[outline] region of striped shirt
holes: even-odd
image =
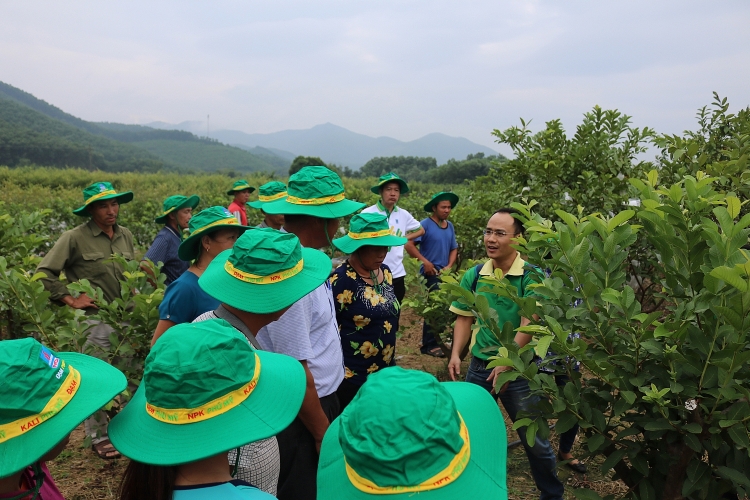
[[[163,266],[160,271],[166,275],[166,284],[169,285],[184,273],[190,266],[189,262],[181,260],[178,255],[178,249],[182,240],[178,233],[171,227],[165,225],[159,232],[143,258],[148,259],[155,263],[162,262]]]
[[[335,317],[335,308],[330,283],[327,281],[295,303],[276,321],[269,324],[257,332],[256,337],[261,346],[265,350],[288,355],[300,361],[306,360],[315,381],[316,390],[320,398],[330,395],[336,391],[344,378],[343,357],[338,329]]]

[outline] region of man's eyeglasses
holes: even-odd
[[[502,238],[509,235],[514,236],[515,236],[519,233],[507,233],[507,232],[503,230],[499,230],[485,229],[483,232],[484,236],[488,237],[494,234],[496,236],[499,238]]]

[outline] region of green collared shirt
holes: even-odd
[[[120,297],[120,285],[119,280],[123,279],[122,268],[119,264],[107,260],[113,254],[121,255],[130,261],[135,258],[132,233],[127,229],[118,225],[114,225],[114,234],[111,240],[91,218],[89,221],[63,233],[35,270],[44,273],[47,277],[42,279],[44,286],[51,294],[51,300],[59,300],[71,293],[66,289],[67,284],[83,279],[88,279],[92,286],[100,288],[103,292],[104,298],[109,302]],[[59,279],[61,272],[65,273],[66,282]]]
[[[540,279],[538,273],[527,271],[526,263],[521,257],[519,252],[510,268],[503,278],[516,287],[519,297],[526,297],[535,295],[529,285],[535,283]],[[511,300],[488,292],[479,291],[475,292],[486,297],[491,308],[498,313],[498,324],[501,329],[506,322],[510,322],[514,329],[519,328],[521,319],[518,305]],[[482,327],[477,331],[475,336],[472,340],[471,352],[474,357],[485,360],[494,354],[485,350],[503,347],[489,328]],[[465,272],[460,284],[462,288],[471,291],[476,275],[476,271],[474,266]],[[484,283],[482,277],[494,275],[494,269],[491,258],[482,267],[479,271],[479,280],[477,284],[477,290],[481,289]],[[461,316],[474,316],[465,305],[455,300],[450,307],[450,311]]]

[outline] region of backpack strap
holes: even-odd
[[[475,271],[475,276],[472,284],[471,291],[476,294],[479,278],[480,278],[480,274],[479,273],[483,266],[484,266],[484,262],[476,265],[474,269]]]

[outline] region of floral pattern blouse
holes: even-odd
[[[342,346],[345,369],[345,379],[357,385],[362,385],[368,375],[388,366],[394,365],[396,334],[399,327],[399,311],[400,307],[393,288],[391,270],[385,265],[380,266],[384,279],[378,290],[359,276],[347,260],[338,267],[331,276],[330,281],[336,306],[336,315]]]

